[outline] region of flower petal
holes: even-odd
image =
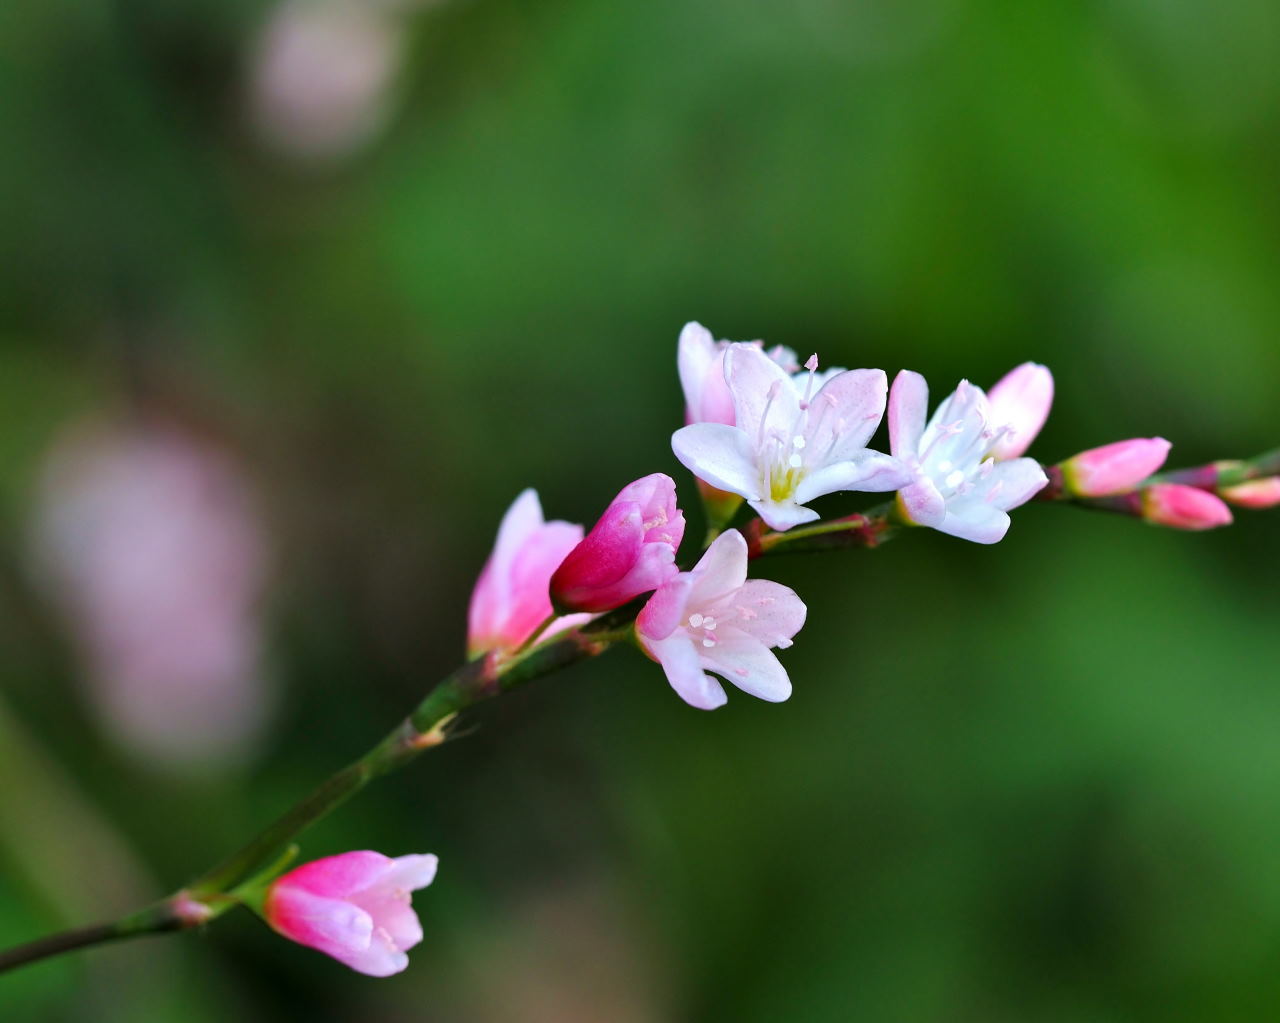
[[[912,475],[899,460],[878,452],[863,449],[849,459],[822,467],[806,475],[794,492],[794,500],[799,504],[805,504],[821,496],[840,491],[864,491],[883,492],[897,489],[910,481]]]
[[[712,710],[726,704],[727,697],[721,685],[703,671],[694,642],[684,630],[678,630],[669,637],[663,640],[646,642],[646,648],[661,664],[669,682],[678,695],[690,705],[700,709]]]
[[[750,579],[736,592],[722,599],[712,610],[712,617],[732,623],[733,628],[749,634],[768,647],[787,647],[806,620],[807,608],[795,592],[788,587],[770,580]]]
[[[849,459],[864,448],[879,426],[886,408],[887,378],[882,369],[857,369],[840,372],[831,377],[812,398],[809,421],[817,427],[807,438],[808,444],[821,451],[827,451],[826,462]],[[829,405],[829,412],[823,409],[824,404]]]
[[[922,476],[913,483],[899,491],[900,502],[909,519],[918,525],[939,528],[945,519],[946,509],[945,501],[932,480]]]
[[[737,426],[750,438],[773,434],[790,434],[799,414],[799,396],[792,378],[757,347],[749,344],[738,343],[730,346],[725,354],[725,376],[733,396]]]
[[[1054,396],[1054,383],[1052,375],[1046,367],[1029,361],[1012,370],[987,392],[990,408],[991,424],[995,427],[1007,426],[1012,429],[995,444],[991,452],[997,459],[1004,460],[1022,455],[1038,435],[1048,416]]]
[[[979,484],[977,493],[995,508],[1007,511],[1026,503],[1048,483],[1048,479],[1041,466],[1036,460],[1028,458],[1018,458],[996,464],[985,481]]]
[[[725,628],[713,647],[695,648],[704,667],[719,674],[744,692],[770,702],[783,702],[792,694],[792,686],[786,671],[776,657],[760,640],[735,628]]]
[[[948,506],[944,521],[935,527],[941,532],[964,539],[983,544],[993,544],[1002,539],[1009,528],[1010,520],[1007,512],[979,500],[954,501]]]
[[[939,406],[921,438],[922,463],[926,473],[943,477],[951,470],[943,467],[946,463],[963,464],[982,443],[981,435],[987,427],[989,417],[987,401],[981,389],[962,379],[955,391]]]
[[[755,462],[755,449],[748,436],[743,430],[722,424],[698,423],[676,430],[672,437],[672,449],[678,460],[698,478],[722,490],[738,494],[749,499],[759,499],[760,473]]]
[[[760,500],[750,500],[750,505],[771,529],[784,532],[796,525],[817,520],[821,517],[817,512],[799,505],[793,500],[782,501]]]
[[[687,606],[695,610],[739,589],[743,586],[747,578],[748,549],[745,538],[737,529],[731,529],[723,533],[715,539],[690,573],[692,584],[687,601]]]
[[[668,581],[655,592],[637,616],[636,627],[641,636],[653,640],[664,640],[683,622],[690,593],[693,586],[693,576],[689,573],[682,573]]]
[[[888,422],[892,454],[900,458],[917,455],[927,419],[928,405],[928,388],[924,377],[920,373],[902,369],[895,378],[888,400]]]

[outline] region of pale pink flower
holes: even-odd
[[[493,551],[477,581],[471,597],[468,622],[468,650],[471,657],[490,650],[516,650],[552,613],[549,585],[552,575],[570,551],[583,539],[583,526],[561,521],[545,522],[536,491],[528,489],[520,494],[502,519]],[[579,615],[561,618],[549,629],[550,633],[584,623],[590,617]]]
[[[1280,505],[1280,477],[1273,476],[1248,481],[1238,484],[1219,488],[1218,493],[1230,503],[1253,509],[1263,509]]]
[[[1171,528],[1193,531],[1205,530],[1227,525],[1233,521],[1232,513],[1226,504],[1213,494],[1192,486],[1165,483],[1152,485],[1143,490],[1141,496],[1141,514],[1146,521]]]
[[[1054,383],[1051,373],[1045,366],[1029,362],[1017,367],[1008,373],[987,392],[991,424],[1005,428],[989,452],[997,460],[1012,459],[1024,454],[1041,430],[1048,416],[1054,396]]]
[[[823,495],[845,490],[888,491],[902,485],[902,475],[893,459],[865,447],[882,419],[888,382],[882,370],[834,370],[818,375],[816,355],[805,364],[809,373],[793,377],[756,347],[734,343],[725,353],[725,374],[734,403],[735,425],[707,422],[685,426],[672,436],[675,456],[703,482],[745,498],[771,528],[782,531],[820,516],[805,505]]]
[[[982,390],[965,381],[940,405],[926,427],[928,388],[922,375],[904,369],[895,379],[890,397],[888,413],[891,449],[911,479],[898,494],[899,509],[907,521],[975,542],[992,544],[1003,538],[1010,524],[1008,511],[1026,502],[1049,481],[1037,461],[1023,457],[997,463],[991,452],[1008,431],[994,421]]]
[[[770,702],[782,702],[792,694],[790,678],[770,648],[787,648],[805,621],[807,608],[793,590],[769,580],[747,580],[748,546],[741,533],[733,529],[718,536],[691,571],[675,576],[653,595],[637,617],[636,632],[642,649],[661,664],[673,689],[691,706],[710,710],[725,704],[727,697],[721,684],[706,672],[714,672],[745,692]]]
[[[373,851],[354,851],[306,863],[273,881],[264,898],[263,913],[270,926],[284,937],[327,954],[352,969],[369,976],[386,977],[403,971],[408,965],[407,951],[421,942],[423,934],[418,917],[412,908],[410,893],[431,884],[438,868],[436,855],[408,855],[393,859]]]
[[[241,752],[265,722],[268,692],[264,682],[260,602],[266,577],[266,543],[250,485],[232,453],[175,425],[140,422],[131,426],[92,425],[72,429],[51,454],[40,488],[36,526],[36,569],[65,614],[83,659],[91,697],[109,727],[134,750],[173,763],[218,760]]]
[[[1171,444],[1162,438],[1135,438],[1106,445],[1080,453],[1062,463],[1063,480],[1067,491],[1075,496],[1096,497],[1116,495],[1129,492],[1153,474],[1165,463]]]
[[[682,329],[678,344],[677,367],[686,403],[686,424],[705,422],[735,425],[734,401],[725,377],[725,354],[733,342],[715,339],[707,329],[697,322],[690,322]],[[795,373],[799,368],[794,351],[779,344],[764,353],[788,373]],[[763,351],[762,341],[742,342]]]
[[[656,473],[624,486],[586,537],[567,556],[551,578],[551,602],[561,611],[604,612],[653,590],[677,572],[674,559],[685,529],[684,516],[676,504],[675,483],[668,475]]]

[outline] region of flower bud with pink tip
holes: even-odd
[[[1141,496],[1141,514],[1143,519],[1150,523],[1183,530],[1198,531],[1229,525],[1233,520],[1230,509],[1214,494],[1191,486],[1164,483],[1151,485],[1143,490]]]
[[[1003,431],[991,449],[990,455],[998,461],[1015,458],[1025,453],[1042,428],[1048,416],[1054,396],[1054,385],[1052,374],[1045,366],[1029,362],[1016,367],[987,391],[991,421],[994,427],[1002,427]]]
[[[701,423],[715,423],[732,426],[736,423],[734,400],[725,376],[725,355],[733,343],[725,340],[717,340],[701,323],[689,322],[682,330],[678,341],[677,366],[686,405],[686,424]],[[794,350],[780,345],[765,350],[762,341],[743,342],[759,350],[788,374],[798,372],[799,366]]]
[[[623,488],[585,538],[572,549],[550,579],[550,596],[554,607],[561,612],[601,612],[611,610],[640,595],[655,590],[676,573],[675,554],[684,534],[684,516],[676,504],[675,483],[668,475],[656,473],[636,481]]]
[[[272,882],[265,895],[262,910],[267,923],[284,937],[327,954],[352,969],[369,976],[386,977],[403,971],[408,963],[406,952],[422,940],[423,935],[418,918],[411,906],[410,893],[430,885],[438,868],[435,855],[408,855],[393,859],[373,851],[353,851],[303,864]]]
[[[1076,497],[1100,497],[1127,493],[1156,472],[1165,463],[1171,444],[1162,438],[1136,438],[1117,442],[1083,452],[1063,462],[1061,467],[1065,489]]]
[[[718,536],[691,571],[675,576],[654,594],[636,619],[636,635],[642,650],[661,664],[672,688],[689,704],[700,709],[715,709],[727,701],[723,686],[707,672],[714,672],[745,692],[770,702],[782,702],[792,694],[790,678],[770,648],[787,648],[805,621],[807,608],[793,590],[769,580],[747,580],[748,546],[741,533],[733,529]]]
[[[552,575],[568,554],[583,538],[583,526],[561,521],[545,522],[537,493],[530,489],[522,492],[503,517],[493,551],[477,581],[471,597],[468,625],[468,652],[473,657],[490,650],[516,650],[553,612],[548,588]],[[553,624],[550,633],[585,622],[585,616],[568,616]]]
[[[1280,505],[1280,477],[1273,476],[1249,481],[1229,486],[1221,487],[1217,491],[1220,496],[1232,504],[1251,509],[1263,509]]]

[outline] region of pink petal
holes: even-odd
[[[720,424],[701,423],[684,427],[673,434],[672,449],[677,459],[699,479],[720,489],[756,500],[760,495],[760,473],[755,461],[755,449],[747,434],[740,429]]]
[[[277,932],[295,942],[318,950],[346,962],[349,956],[360,953],[369,946],[374,928],[372,917],[361,908],[344,899],[318,895],[299,886],[276,883],[270,891],[264,907],[267,921]]]
[[[738,530],[728,530],[715,539],[691,572],[693,582],[687,601],[688,607],[695,610],[703,606],[709,605],[722,596],[735,592],[743,586],[747,578],[748,546],[743,536]]]
[[[888,400],[888,422],[892,454],[900,459],[917,455],[927,419],[928,407],[928,388],[924,376],[913,371],[902,370],[895,378]]]
[[[667,582],[654,593],[637,617],[636,628],[641,635],[653,640],[665,639],[685,620],[688,598],[693,585],[692,574],[682,573]]]
[[[787,647],[806,621],[807,607],[792,589],[770,580],[750,579],[740,589],[717,602],[712,616],[732,623],[732,627],[749,635],[769,647]]]
[[[1164,438],[1136,438],[1121,441],[1085,451],[1066,461],[1063,465],[1065,479],[1072,493],[1083,496],[1102,497],[1130,492],[1154,473],[1164,464],[1171,446]]]
[[[330,898],[343,898],[376,884],[394,866],[394,861],[378,852],[364,850],[349,852],[316,860],[297,867],[278,880],[277,885],[287,882],[290,887],[303,889]]]
[[[1001,460],[1017,457],[1025,452],[1041,430],[1048,416],[1054,396],[1054,383],[1050,371],[1044,366],[1028,362],[1014,369],[988,391],[992,427],[1011,426],[1013,431],[1000,440],[992,449],[993,456]]]

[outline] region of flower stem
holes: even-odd
[[[424,751],[444,743],[449,722],[462,710],[574,663],[603,653],[610,645],[629,638],[635,609],[629,606],[530,650],[503,660],[492,654],[470,661],[437,684],[403,722],[364,755],[336,773],[240,849],[169,898],[118,921],[62,932],[0,953],[0,972],[81,948],[145,934],[184,929],[201,924],[242,903],[231,891],[278,865],[297,836],[351,798],[373,780],[402,767]]]

